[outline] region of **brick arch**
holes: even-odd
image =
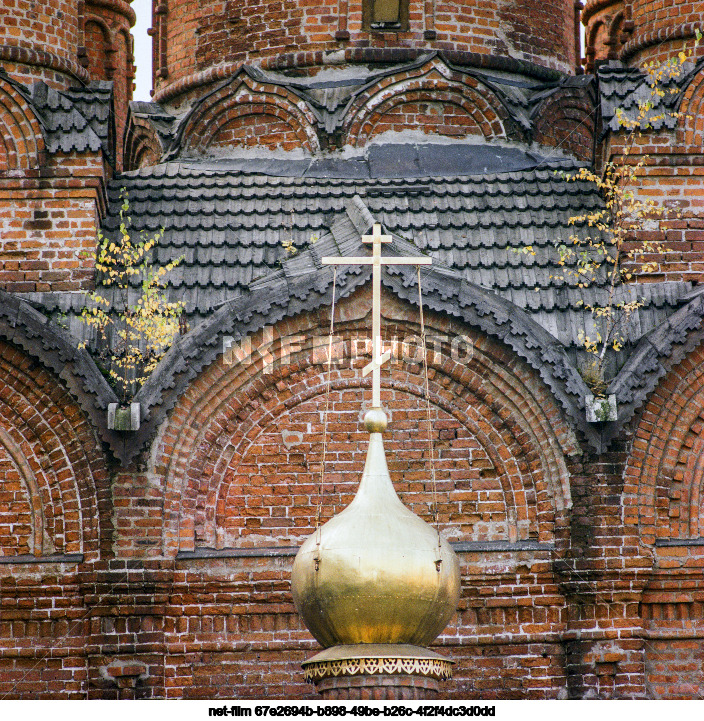
[[[596,106],[588,88],[565,88],[559,90],[543,102],[535,112],[535,123],[534,140],[540,144],[563,149],[574,154],[578,159],[591,162],[593,155],[593,144],[595,128],[595,114]]]
[[[4,430],[0,442],[23,478],[26,485],[33,522],[31,552],[37,555],[84,553],[87,559],[96,559],[100,551],[99,497],[107,492],[107,473],[99,442],[80,408],[53,373],[10,343],[0,341],[0,373],[3,379],[3,392],[0,398],[0,424]],[[109,523],[103,518],[104,532],[109,533]]]
[[[126,135],[124,157],[125,171],[131,171],[158,164],[163,152],[163,149],[156,133],[152,128],[142,127],[132,127]]]
[[[27,101],[17,90],[13,84],[0,76],[0,172],[25,171],[38,168],[42,162],[45,149],[44,139],[40,122]]]
[[[309,109],[302,109],[303,105],[297,97],[285,88],[258,83],[243,72],[211,94],[198,104],[178,133],[185,140],[183,149],[198,152],[206,152],[210,146],[227,132],[247,124],[258,132],[266,131],[266,126],[277,125],[280,132],[281,127],[289,128],[287,142],[312,154],[321,148],[314,128],[315,120]]]
[[[112,57],[115,51],[113,32],[106,21],[102,18],[93,14],[88,14],[85,19],[84,28],[86,51],[89,65],[88,70],[91,77],[106,80],[112,79],[115,68]]]
[[[392,130],[417,129],[419,123],[441,130],[445,127],[442,123],[433,124],[433,116],[423,117],[423,113],[413,113],[415,119],[393,117],[400,115],[402,107],[409,104],[437,104],[457,110],[457,119],[463,119],[459,129],[464,126],[472,131],[464,134],[475,134],[487,139],[506,138],[508,114],[496,95],[489,89],[470,76],[450,70],[436,60],[413,72],[407,71],[396,76],[387,76],[359,96],[347,111],[344,127],[346,142],[353,146],[362,146],[375,134],[374,127],[389,125]]]
[[[700,148],[704,143],[704,65],[703,63],[698,72],[690,81],[684,95],[680,108],[681,116],[679,124],[684,133],[684,141],[686,145]]]
[[[0,485],[0,495],[3,501],[0,507],[0,555],[12,555],[13,550],[18,556],[26,553],[41,555],[44,551],[44,515],[36,477],[20,448],[6,429],[0,425],[0,474],[2,478]]]
[[[278,441],[278,449],[302,432],[299,425],[311,423],[311,434],[320,425],[319,410],[326,383],[323,371],[313,363],[321,349],[304,348],[291,364],[268,374],[262,373],[263,361],[255,357],[253,363],[228,366],[220,359],[212,364],[189,387],[161,429],[152,462],[154,473],[165,477],[165,550],[167,554],[201,545],[247,544],[251,535],[256,543],[289,545],[310,531],[315,470],[310,470],[321,451],[312,447],[289,463],[296,485],[279,478],[277,494],[290,494],[289,505],[283,504],[268,489],[273,474],[260,474],[246,485],[237,470],[243,461],[252,465],[254,446],[273,447],[268,437],[283,430],[294,434]],[[478,501],[471,493],[487,493],[487,502],[497,506],[484,508],[476,521],[485,540],[492,531],[511,540],[526,539],[550,540],[569,503],[569,481],[562,451],[575,452],[574,440],[552,398],[535,373],[501,344],[474,333],[476,353],[471,364],[456,363],[445,354],[433,369],[431,395],[436,443],[440,443],[441,494],[450,492],[452,501],[440,503],[446,526],[465,539],[473,539],[469,526],[456,523],[457,514],[470,514],[467,505]],[[391,476],[411,472],[399,485],[401,495],[418,512],[427,501],[427,493],[417,486],[427,479],[427,470],[408,466],[423,459],[410,460],[406,427],[397,426],[388,442]],[[333,503],[338,510],[347,502],[362,469],[364,450],[356,447],[359,419],[354,428],[329,430],[343,435],[336,443],[350,458],[350,473],[336,484]],[[422,411],[418,368],[403,367],[386,380],[383,395],[396,394],[396,409],[410,407],[416,414]],[[269,497],[270,520],[284,508],[295,520],[283,529],[276,520],[267,521],[269,531],[247,530],[246,517],[262,516],[262,507],[254,511],[254,502],[236,494],[254,484]],[[360,416],[360,383],[357,370],[336,373],[332,391],[341,398],[356,398],[347,416]],[[275,333],[325,334],[325,324],[301,317],[277,327]],[[238,506],[244,514],[223,529],[229,503]],[[442,447],[441,429],[455,436]],[[365,332],[353,324],[345,329],[346,334]],[[464,488],[457,474],[467,473]],[[459,454],[462,469],[452,466]],[[471,455],[482,463],[469,464]],[[437,327],[448,330],[448,322]]]
[[[702,487],[704,480],[704,464],[702,460],[704,449],[704,346],[699,345],[692,353],[672,368],[655,389],[641,414],[631,454],[625,471],[624,504],[625,522],[629,525],[636,525],[643,544],[651,545],[658,539],[683,539],[700,537],[692,534],[702,533]]]

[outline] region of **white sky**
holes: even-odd
[[[152,58],[151,47],[151,38],[147,34],[147,30],[151,25],[151,0],[133,0],[132,6],[137,16],[136,24],[132,31],[134,38],[134,51],[136,67],[136,87],[133,99],[141,101],[149,101],[151,86],[151,64]]]

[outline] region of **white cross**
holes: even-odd
[[[371,257],[322,257],[322,263],[328,265],[372,265],[373,269],[373,339],[372,360],[363,370],[363,377],[372,371],[372,407],[377,408],[381,406],[380,395],[380,370],[382,365],[390,359],[390,349],[381,355],[380,310],[381,280],[381,264],[412,265],[431,265],[432,259],[425,257],[411,257],[399,256],[381,257],[381,243],[389,243],[392,239],[390,235],[381,235],[381,227],[378,223],[373,225],[373,235],[366,235],[362,237],[363,242],[372,243],[373,252]]]

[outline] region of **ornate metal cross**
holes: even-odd
[[[432,259],[425,257],[381,256],[381,243],[389,243],[392,239],[390,235],[381,235],[381,228],[380,224],[374,224],[372,235],[366,235],[362,237],[363,242],[372,244],[373,252],[371,257],[322,257],[322,263],[329,265],[373,265],[373,302],[372,315],[373,319],[372,338],[372,360],[363,370],[364,377],[372,371],[372,407],[377,408],[381,406],[380,395],[380,368],[390,357],[390,351],[381,354],[382,344],[380,326],[381,268],[382,264],[387,265],[428,265],[432,263]]]

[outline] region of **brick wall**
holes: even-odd
[[[533,139],[539,144],[560,149],[585,162],[593,162],[595,122],[594,103],[587,87],[563,88],[544,101],[535,115],[536,119]]]
[[[273,67],[283,64],[323,66],[325,55],[334,53],[350,61],[357,50],[380,50],[376,61],[388,62],[399,61],[389,50],[395,48],[407,53],[415,49],[436,49],[469,53],[509,55],[513,58],[568,72],[575,67],[573,3],[569,0],[504,0],[500,4],[480,0],[463,0],[459,4],[438,3],[428,11],[430,4],[416,0],[409,2],[409,30],[396,32],[370,32],[363,29],[362,2],[344,2],[328,0],[310,6],[288,1],[248,0],[241,2],[210,0],[205,3],[192,0],[171,0],[166,10],[162,2],[155,27],[155,99],[164,101],[213,79],[213,68],[218,64],[259,63]]]
[[[701,5],[696,2],[684,2],[680,0],[630,0],[630,15],[633,22],[633,31],[621,52],[621,57],[632,65],[640,65],[652,61],[665,62],[685,46],[692,47],[696,28],[701,25]],[[700,46],[698,53],[700,57],[704,51]]]
[[[101,447],[56,379],[14,347],[4,346],[2,376],[11,380],[0,393],[4,429],[0,467],[9,481],[0,502],[21,504],[28,519],[33,497],[27,478],[35,478],[52,552],[75,551],[75,532],[82,533],[84,559],[11,559],[30,548],[30,533],[19,544],[1,532],[0,691],[10,698],[316,698],[314,689],[303,682],[300,663],[317,649],[295,612],[290,592],[290,573],[296,545],[312,528],[319,481],[327,319],[323,310],[279,323],[272,332],[273,373],[264,373],[264,358],[255,351],[252,364],[217,361],[203,371],[179,400],[143,457],[124,470],[112,466],[109,482]],[[454,681],[442,685],[441,698],[586,698],[692,697],[701,678],[702,550],[695,531],[673,546],[652,544],[669,538],[652,527],[683,539],[682,519],[668,512],[697,486],[696,477],[667,487],[681,492],[661,508],[653,479],[667,477],[661,459],[675,459],[684,447],[699,455],[686,430],[672,432],[680,403],[694,419],[701,410],[700,351],[672,372],[626,434],[608,453],[599,455],[580,449],[538,376],[502,345],[430,312],[426,318],[430,336],[466,334],[473,350],[458,363],[446,340],[430,360],[431,426],[436,453],[440,524],[451,541],[467,544],[458,551],[463,582],[460,607],[435,648],[456,661]],[[426,518],[432,515],[421,375],[414,341],[416,313],[390,296],[385,296],[385,336],[408,341],[384,376],[382,400],[391,417],[386,443],[390,472],[405,503]],[[362,470],[365,434],[361,429],[361,402],[368,385],[359,381],[359,369],[369,358],[368,342],[362,342],[353,368],[341,364],[333,369],[324,520],[350,500]],[[338,304],[338,351],[343,359],[357,334],[366,338],[368,295],[364,290]],[[286,347],[292,362],[279,362]]]
[[[117,171],[122,169],[123,138],[129,103],[132,99],[134,79],[133,40],[129,29],[134,25],[136,17],[133,9],[125,2],[115,0],[111,3],[99,2],[94,4],[89,0],[86,4],[84,25],[85,47],[84,61],[91,78],[95,80],[108,80],[113,82],[113,100],[115,111]]]
[[[601,61],[618,59],[620,51],[626,39],[624,32],[628,29],[632,29],[632,24],[629,20],[626,5],[623,0],[587,0],[580,19],[585,27],[585,46],[584,51],[586,72],[593,73],[596,65]]]
[[[0,288],[13,292],[86,289],[92,287],[93,279],[92,261],[85,254],[94,251],[97,239],[98,217],[102,204],[103,165],[98,157],[74,153],[53,156],[51,165],[40,168],[37,178],[29,181],[11,177],[0,178],[0,231],[3,241],[0,251]]]
[[[34,521],[30,497],[24,480],[19,470],[12,461],[5,445],[0,447],[0,555],[19,555],[31,553],[33,543],[32,532]]]
[[[43,80],[57,88],[65,88],[80,70],[77,60],[80,28],[78,3],[68,0],[48,0],[41,2],[25,0],[1,0],[0,9],[3,19],[0,29],[0,60],[5,70],[22,83],[30,84],[38,80]]]
[[[636,276],[645,282],[660,280],[683,280],[699,282],[704,265],[704,198],[702,194],[702,178],[704,174],[704,162],[699,151],[703,125],[701,110],[704,94],[704,72],[699,72],[684,89],[676,127],[672,130],[646,131],[633,142],[623,133],[609,135],[602,147],[601,155],[602,161],[609,159],[617,163],[622,162],[625,147],[629,147],[628,164],[645,163],[633,188],[639,196],[653,200],[667,209],[661,227],[645,222],[643,230],[635,232],[634,244],[628,247],[638,248],[637,238],[663,241],[663,252],[641,256],[656,264],[655,272],[641,274],[639,265],[635,265]]]
[[[301,139],[295,129],[286,121],[286,117],[280,118],[272,114],[262,113],[260,114],[244,114],[222,125],[218,130],[207,148],[212,149],[222,147],[262,148],[272,150],[280,149],[286,151],[297,149],[302,147]]]

